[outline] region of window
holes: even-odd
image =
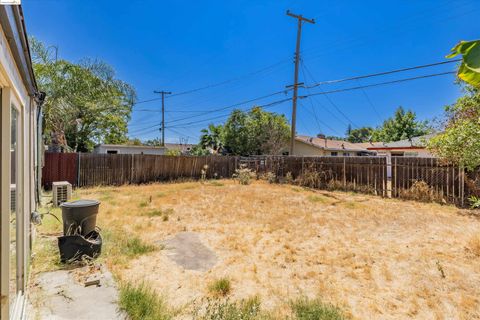
[[[10,206],[11,210],[10,215],[10,265],[9,294],[10,306],[16,297],[16,292],[22,289],[18,287],[17,276],[21,272],[20,268],[20,260],[18,255],[21,251],[19,249],[19,239],[22,235],[20,231],[21,223],[20,215],[22,214],[20,196],[21,184],[19,178],[19,170],[21,170],[21,162],[19,156],[20,149],[19,144],[19,114],[15,106],[11,105],[10,126],[11,133],[10,146],[10,156],[11,160],[10,173],[10,195],[11,193]]]
[[[338,152],[331,152],[331,156],[338,156]]]
[[[116,150],[107,150],[107,154],[118,154],[118,151]]]
[[[350,153],[348,152],[343,152],[343,156],[350,156]]]

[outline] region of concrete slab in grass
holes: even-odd
[[[217,263],[217,257],[214,251],[213,251],[203,244],[198,234],[191,232],[182,232],[177,234],[172,238],[163,242],[162,243],[167,251],[167,254],[169,258],[179,265],[188,270],[206,271],[212,268]]]
[[[36,282],[39,292],[37,292],[41,301],[39,310],[36,310],[39,319],[45,319],[59,320],[70,319],[100,319],[108,320],[127,319],[126,315],[118,309],[118,291],[111,273],[105,270],[99,271],[97,275],[100,280],[100,286],[92,285],[85,288],[84,281],[78,280],[79,269],[73,270],[62,270],[44,273],[38,276]]]

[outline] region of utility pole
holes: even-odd
[[[165,144],[165,119],[164,115],[165,111],[164,102],[166,93],[167,94],[171,94],[171,92],[161,91],[154,91],[154,93],[161,94],[162,100],[162,116],[161,129],[160,129],[162,137],[161,140],[161,145],[164,146]]]
[[[300,49],[301,35],[302,25],[303,21],[313,24],[315,24],[314,19],[309,19],[305,18],[301,15],[297,15],[292,13],[288,10],[287,10],[286,14],[291,17],[298,19],[296,46],[295,59],[294,82],[293,87],[292,110],[291,136],[290,149],[290,155],[294,155],[294,150],[296,130],[296,115],[298,92],[298,76],[300,57]]]

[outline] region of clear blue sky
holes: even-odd
[[[480,38],[478,23],[480,4],[479,0],[383,1],[321,1],[315,0],[213,1],[57,0],[22,0],[28,32],[47,44],[59,46],[60,57],[74,61],[87,57],[102,59],[114,67],[118,77],[136,87],[139,101],[155,98],[154,90],[164,90],[176,93],[234,79],[224,84],[205,90],[166,99],[167,142],[178,142],[180,138],[188,138],[190,142],[197,142],[200,129],[210,122],[219,123],[226,119],[228,111],[204,113],[281,90],[293,82],[293,56],[296,34],[296,21],[284,14],[287,9],[316,20],[316,25],[304,24],[302,40],[303,66],[299,79],[306,83],[335,79],[442,61],[452,46],[459,41]],[[441,116],[444,105],[454,102],[461,93],[452,75],[405,83],[334,94],[301,100],[297,117],[299,134],[315,135],[320,132],[330,135],[343,135],[350,120],[353,126],[377,126],[400,105],[415,111],[421,120]],[[160,110],[160,100],[136,105],[129,125],[131,136],[145,139],[159,137],[160,112],[145,112]],[[321,87],[325,91],[426,74],[455,70],[454,63],[433,68]],[[290,120],[291,102],[272,106],[268,110],[286,114]],[[260,105],[288,97],[282,94],[254,102]],[[242,110],[251,107],[251,103],[239,106]],[[338,112],[335,107],[341,110],[347,117]]]

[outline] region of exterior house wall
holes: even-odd
[[[295,155],[300,156],[322,156],[329,155],[329,153],[325,152],[325,150],[319,148],[305,143],[297,140],[296,142],[295,140]]]
[[[36,205],[35,196],[35,174],[34,169],[36,165],[36,127],[37,105],[25,84],[11,48],[2,23],[0,29],[0,87],[1,91],[0,124],[1,137],[0,142],[1,155],[0,162],[0,261],[0,319],[14,319],[24,317],[24,294],[26,289],[30,251],[30,237],[31,233],[30,216]],[[17,130],[12,130],[11,126],[13,114],[17,114]],[[10,15],[8,19],[13,19],[13,11],[8,8],[3,11]],[[12,132],[16,137],[16,143],[12,146]],[[15,211],[11,211],[12,199],[15,204]],[[18,25],[11,27],[17,31]],[[17,39],[10,39],[10,41],[20,41]]]
[[[166,148],[158,147],[133,146],[109,145],[99,145],[94,148],[94,153],[103,154],[111,153],[124,154],[141,154],[160,155],[164,155],[166,152]]]

